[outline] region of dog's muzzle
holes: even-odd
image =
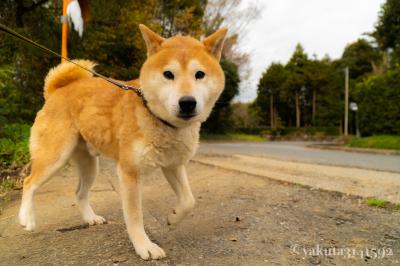
[[[195,116],[196,116],[196,111],[195,113],[197,103],[195,98],[192,96],[184,96],[179,99],[179,106],[180,108],[178,116],[180,118],[187,120]]]

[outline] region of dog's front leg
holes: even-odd
[[[159,259],[165,257],[165,252],[157,245],[151,242],[144,229],[143,220],[141,192],[141,182],[139,174],[135,171],[131,170],[127,171],[122,168],[119,168],[120,189],[121,193],[124,217],[130,239],[131,240],[138,255],[143,259]]]
[[[168,217],[168,224],[173,225],[178,223],[193,210],[195,204],[195,200],[192,194],[191,190],[187,176],[186,169],[184,165],[176,167],[164,168],[162,169],[165,176],[172,188],[176,194],[178,199],[178,202],[172,212]]]

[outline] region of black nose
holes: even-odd
[[[194,97],[190,96],[184,96],[179,99],[180,112],[184,114],[189,114],[193,113],[193,112],[196,107],[196,101]]]

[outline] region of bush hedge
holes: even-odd
[[[29,162],[29,150],[28,145],[29,141],[30,125],[14,123],[3,126],[0,130],[0,166],[5,167],[21,167]]]
[[[382,75],[375,75],[370,77],[356,87],[357,96],[356,96],[359,107],[359,125],[361,133],[364,136],[383,134],[394,135],[400,135],[400,69],[399,69],[389,71]]]

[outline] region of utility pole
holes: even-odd
[[[348,136],[348,125],[349,99],[349,67],[346,67],[345,70],[345,108],[344,126],[344,136]]]
[[[61,53],[62,57],[66,58],[68,57],[67,48],[67,41],[68,27],[67,14],[67,10],[68,0],[63,0],[63,7],[61,20],[62,26],[62,38]],[[62,59],[62,62],[64,62],[64,59]]]
[[[272,92],[271,90],[270,99],[270,120],[271,128],[274,129],[275,129],[274,116],[274,101]]]
[[[300,117],[300,104],[299,93],[296,89],[295,95],[295,99],[296,113],[296,128],[300,128],[300,122],[301,124]]]

